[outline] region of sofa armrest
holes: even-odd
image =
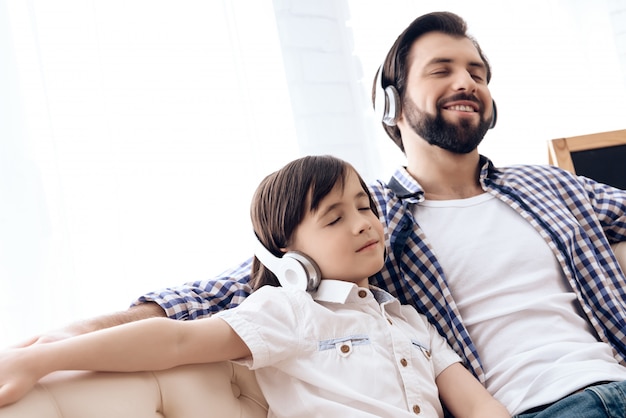
[[[213,417],[231,417],[254,418],[267,417],[267,404],[258,386],[253,372],[242,366],[227,362],[182,366],[158,372],[116,373],[70,372],[57,372],[43,379],[33,390],[17,403],[0,409],[0,418],[151,418],[174,417],[178,418]]]

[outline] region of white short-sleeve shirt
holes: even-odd
[[[241,363],[256,371],[257,380],[270,406],[269,417],[301,417],[305,416],[344,417],[443,417],[434,378],[446,368],[460,359],[423,316],[417,313],[413,307],[401,305],[398,300],[382,290],[361,288],[352,283],[324,279],[314,295],[293,289],[265,286],[255,292],[239,307],[217,314],[227,322],[249,347],[253,358],[241,359]]]

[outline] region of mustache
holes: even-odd
[[[440,99],[438,102],[439,107],[443,106],[450,102],[459,101],[470,101],[474,102],[478,104],[480,109],[483,110],[483,105],[481,101],[477,97],[472,94],[461,92],[448,97]]]

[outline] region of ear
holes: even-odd
[[[402,110],[400,110],[398,115],[397,116],[395,120],[396,120],[396,127],[399,123],[403,123],[404,119]]]
[[[404,116],[402,110],[400,110],[400,111],[396,118],[395,117],[395,122],[394,124],[397,129],[401,130],[400,128],[405,125]]]

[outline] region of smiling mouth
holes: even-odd
[[[363,250],[370,248],[374,246],[379,242],[377,241],[370,241],[365,245],[357,250],[356,252],[361,252]]]
[[[444,108],[447,110],[459,111],[468,112],[476,112],[476,111],[472,106],[466,105],[455,105]]]

